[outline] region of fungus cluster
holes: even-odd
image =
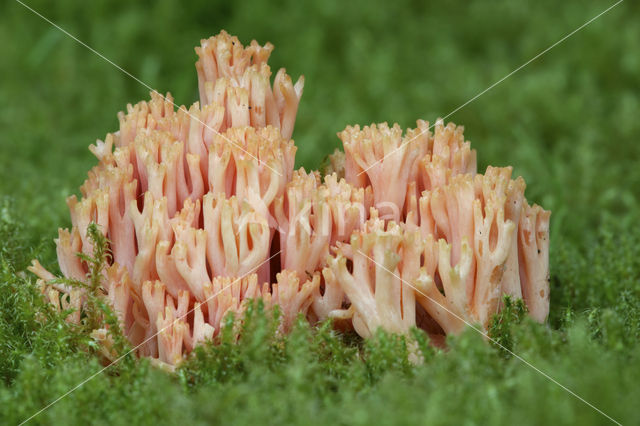
[[[87,282],[94,242],[86,232],[93,222],[108,240],[109,258],[98,289],[116,312],[121,329],[138,354],[174,366],[198,344],[219,334],[223,319],[231,312],[240,315],[250,299],[262,299],[267,309],[279,305],[282,332],[288,332],[298,314],[315,323],[329,318],[367,338],[379,328],[402,334],[419,326],[435,337],[458,332],[471,323],[486,327],[505,293],[524,300],[533,319],[544,322],[549,310],[548,266],[549,212],[526,202],[523,178],[512,179],[512,168],[488,168],[484,174],[477,174],[476,153],[464,139],[462,127],[438,120],[433,127],[423,120],[405,132],[397,125],[350,126],[338,134],[345,150],[331,155],[327,174],[294,169],[296,147],[291,139],[304,79],[293,82],[282,68],[272,81],[267,61],[274,46],[253,41],[246,47],[223,31],[196,47],[200,102],[176,108],[170,95],[151,94],[151,100],[128,106],[126,113],[119,113],[119,129],[89,148],[99,161],[81,187],[82,198],[68,197],[72,229],[60,229],[56,243],[59,268],[68,281]],[[81,323],[88,289],[66,284],[34,261],[31,270],[39,277],[44,294],[59,310],[72,309],[67,321]],[[106,322],[92,333],[109,358],[109,328]]]

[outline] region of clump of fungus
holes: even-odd
[[[330,156],[327,174],[294,169],[296,147],[291,139],[304,78],[294,83],[282,68],[272,81],[267,61],[274,46],[253,41],[246,47],[223,31],[196,47],[200,102],[176,109],[171,96],[152,92],[150,101],[127,106],[127,113],[119,113],[119,129],[89,148],[99,160],[81,187],[82,198],[68,197],[72,229],[60,229],[56,243],[58,262],[64,279],[58,279],[35,260],[30,270],[39,277],[44,296],[60,311],[72,309],[66,320],[80,324],[86,316],[90,287],[70,285],[98,279],[98,293],[112,306],[121,330],[139,356],[151,357],[168,366],[176,365],[198,344],[216,337],[227,314],[241,314],[250,299],[262,299],[267,310],[279,305],[282,333],[290,330],[298,314],[313,322],[332,318],[366,338],[379,329],[405,334],[413,327],[421,327],[434,336],[459,333],[467,323],[487,327],[492,316],[500,310],[503,293],[524,300],[533,319],[544,323],[549,310],[548,259],[550,213],[536,205],[530,206],[524,197],[525,184],[522,178],[512,179],[512,168],[488,168],[484,174],[477,174],[476,153],[464,139],[462,127],[439,120],[432,126],[419,119],[416,128],[404,131],[397,125],[349,126],[338,134],[345,149]],[[96,243],[87,232],[94,226],[107,238],[109,255],[98,273],[90,266]],[[91,332],[107,359],[115,359],[109,325],[105,320]]]

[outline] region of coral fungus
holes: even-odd
[[[502,294],[524,299],[533,319],[544,322],[549,311],[548,269],[549,213],[536,205],[530,206],[524,197],[525,184],[522,178],[512,179],[512,168],[488,168],[484,174],[477,174],[476,153],[464,139],[462,127],[439,120],[432,126],[419,119],[416,128],[404,131],[397,125],[350,126],[338,134],[345,149],[331,156],[327,174],[294,169],[296,147],[291,139],[304,78],[294,84],[282,68],[272,81],[267,61],[274,46],[253,41],[246,47],[223,31],[196,47],[200,100],[189,107],[175,107],[171,96],[152,92],[150,101],[127,106],[126,113],[119,113],[119,129],[89,148],[99,161],[81,187],[82,198],[68,197],[72,229],[61,229],[56,244],[59,267],[65,279],[58,279],[35,261],[31,269],[40,279],[44,295],[59,310],[72,309],[67,320],[76,324],[86,321],[89,297],[102,297],[113,308],[122,332],[137,353],[174,366],[199,343],[216,338],[226,314],[243,312],[249,299],[262,299],[267,309],[279,306],[282,332],[289,332],[298,314],[312,321],[332,318],[367,338],[379,328],[404,334],[412,327],[422,327],[432,335],[458,333],[470,322],[486,328],[492,316],[500,310]],[[91,333],[106,358],[115,358],[109,324],[104,317]],[[101,248],[87,230],[96,226],[106,239],[109,255],[100,271],[92,269],[94,251]],[[80,284],[94,280],[99,288]]]

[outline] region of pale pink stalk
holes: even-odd
[[[234,196],[228,199],[221,193],[214,195],[210,193],[203,198],[203,216],[207,258],[209,267],[214,276],[242,276],[248,273],[257,272],[261,280],[269,280],[269,262],[267,262],[272,237],[274,230],[270,228],[266,217],[255,211],[247,201],[241,201]]]
[[[369,186],[365,188],[359,188],[351,185],[343,178],[339,179],[337,174],[325,175],[323,186],[326,188],[326,197],[325,201],[331,210],[332,226],[330,240],[330,246],[334,246],[338,242],[348,242],[352,233],[363,225],[368,218],[369,212],[374,203],[373,198],[372,188]]]
[[[464,126],[457,126],[453,123],[448,123],[445,127],[443,119],[437,119],[435,126],[432,153],[432,158],[438,158],[443,160],[446,166],[451,169],[453,175],[462,174],[476,174],[477,168],[476,151],[471,149],[469,141],[464,141],[463,131],[464,133]]]
[[[418,277],[413,281],[417,290],[416,295],[418,301],[425,310],[438,324],[446,334],[457,334],[463,330],[466,322],[472,323],[476,322],[468,302],[466,291],[466,284],[469,276],[472,275],[471,264],[473,253],[466,239],[462,240],[459,262],[452,266],[451,257],[451,246],[443,239],[435,241],[432,235],[425,240],[423,256],[424,264]],[[441,289],[437,286],[436,277],[440,280]]]
[[[280,69],[274,79],[272,88],[270,83],[271,71],[266,63],[273,48],[271,44],[260,46],[254,39],[248,47],[243,47],[237,37],[232,37],[223,31],[218,35],[201,41],[201,46],[196,48],[199,59],[196,65],[201,101],[203,105],[214,104],[222,106],[226,109],[225,121],[226,127],[249,126],[257,128],[271,125],[279,129],[286,138],[291,137],[298,108],[304,85],[304,78],[300,77],[294,85],[284,69]]]
[[[326,188],[319,186],[320,177],[317,172],[307,174],[303,168],[294,173],[293,179],[288,184],[284,196],[277,198],[275,205],[275,213],[280,235],[280,250],[281,268],[294,271],[299,279],[304,279],[320,268],[329,252],[329,246],[332,225],[330,207],[325,201],[327,194]]]
[[[416,209],[419,220],[413,220],[415,213],[411,213],[409,228],[419,227],[425,238],[442,239],[447,243],[450,251],[450,267],[462,262],[462,246],[467,243],[474,251],[468,262],[468,273],[462,274],[466,281],[463,300],[466,306],[464,311],[455,310],[467,320],[486,327],[492,315],[498,312],[503,293],[518,298],[528,292],[533,298],[533,293],[524,275],[524,248],[516,242],[519,235],[524,235],[522,230],[516,231],[518,226],[523,227],[524,213],[521,214],[525,184],[521,177],[511,181],[511,168],[495,168],[489,167],[485,175],[458,175],[451,178],[448,184],[423,193]],[[544,319],[545,313],[534,306],[542,294],[549,294],[546,290],[538,293],[538,298],[529,303],[525,296],[525,301],[532,313],[532,317],[540,321]],[[548,274],[548,267],[544,263],[537,263],[532,270],[544,277]],[[429,312],[435,318],[442,317],[442,313]],[[545,284],[545,279],[536,278],[536,282]],[[544,255],[539,258],[543,262],[549,257]],[[448,324],[452,320],[444,318]],[[543,230],[541,239],[545,239]],[[435,274],[432,278],[437,283]]]
[[[71,220],[74,227],[80,230],[80,237],[82,241],[82,250],[84,254],[92,255],[93,249],[93,244],[86,233],[86,230],[91,222],[95,222],[103,233],[108,229],[109,225],[108,198],[108,194],[106,190],[101,189],[94,192],[91,197],[78,201],[75,195],[68,197],[67,202],[71,215]]]
[[[214,333],[218,334],[223,324],[223,320],[229,313],[233,312],[236,318],[240,318],[246,308],[246,301],[250,299],[255,299],[268,297],[269,293],[269,283],[258,283],[258,274],[250,274],[240,277],[226,277],[220,276],[213,279],[211,283],[206,286],[204,290],[207,309],[207,322],[215,329]]]
[[[68,322],[74,324],[80,324],[82,304],[84,299],[84,290],[80,288],[75,288],[62,284],[48,284],[46,283],[57,278],[44,268],[35,258],[27,269],[39,278],[37,283],[42,293],[46,299],[54,308],[58,312],[62,312],[68,310],[74,310],[64,319]]]
[[[292,177],[296,149],[291,140],[284,139],[278,129],[269,126],[258,130],[248,127],[230,129],[225,136],[234,142],[230,149],[234,161],[236,174],[233,188],[233,194],[250,202],[256,210],[265,216],[267,216],[275,199],[283,194],[286,184]],[[228,141],[219,137],[215,141],[222,144],[229,145]],[[214,187],[214,193],[223,190]]]
[[[365,232],[357,231],[353,233],[348,247],[338,249],[336,256],[328,259],[328,267],[351,303],[350,309],[354,328],[359,335],[370,338],[379,327],[391,332],[406,333],[415,323],[415,298],[413,290],[402,282],[402,271],[398,269],[403,252],[403,244],[410,244],[418,242],[413,239],[405,241],[400,227],[393,222],[388,223],[385,230],[384,222],[377,219],[369,223]],[[353,263],[353,272],[347,268],[347,258]],[[339,311],[333,311],[330,316],[345,316]]]
[[[484,210],[479,199],[473,202],[475,232],[474,241],[474,251],[477,265],[474,291],[473,296],[473,308],[477,319],[483,326],[487,326],[491,316],[497,313],[502,293],[502,279],[504,271],[504,266],[510,251],[510,247],[514,240],[516,225],[512,222],[505,219],[504,206],[506,199],[502,194],[485,200]]]
[[[367,218],[369,209],[372,203],[371,189],[354,188],[343,179],[338,182],[337,175],[325,176],[325,183],[321,185],[318,173],[307,173],[301,168],[289,183],[284,196],[277,199],[275,205],[275,213],[280,234],[280,250],[281,268],[296,272],[298,279],[305,280],[324,267],[330,246],[347,241],[355,230],[360,228]],[[330,281],[326,281],[314,291],[313,313],[315,319],[322,320],[326,319],[330,311],[340,308],[344,299],[342,291]]]
[[[430,130],[429,122],[422,120],[417,120],[416,124],[416,128],[410,129],[412,128],[406,129],[404,143],[411,144],[413,149],[417,150],[417,155],[411,166],[411,171],[409,177],[409,182],[416,182],[420,180],[421,171],[419,168],[420,160],[427,156],[429,157],[433,150],[433,143],[434,141],[432,132]]]
[[[77,255],[77,253],[82,252],[82,240],[77,228],[72,228],[71,232],[66,229],[58,229],[58,239],[54,240],[56,244],[56,250],[59,266],[61,271],[65,277],[81,281],[85,281],[87,270],[85,266]]]
[[[476,189],[483,192],[483,197],[489,197],[492,192],[504,192],[506,197],[505,208],[505,218],[518,226],[521,219],[521,214],[523,206],[525,202],[524,193],[526,186],[523,178],[519,177],[515,180],[511,179],[512,171],[512,167],[499,168],[490,166],[486,169],[484,182],[481,189]],[[504,271],[502,279],[502,293],[512,296],[514,300],[522,298],[522,293],[520,279],[520,273],[517,238],[514,238],[513,242],[510,247],[509,253],[504,267]]]
[[[530,206],[525,202],[519,225],[518,236],[518,247],[520,267],[520,279],[522,287],[522,293],[530,314],[537,322],[545,322],[549,312],[549,226],[550,212],[543,209],[537,205]]]
[[[195,302],[193,310],[193,328],[191,332],[187,332],[184,337],[184,344],[187,351],[191,351],[196,346],[213,338],[215,331],[214,327],[206,322],[202,309],[203,305],[197,302]]]
[[[332,227],[330,231],[329,245],[333,247],[337,244],[348,242],[353,232],[361,228],[368,218],[373,204],[373,194],[370,186],[363,188],[357,188],[347,183],[345,179],[338,180],[338,175],[334,174],[325,176],[326,197],[325,202],[331,212]],[[316,319],[321,321],[326,319],[331,311],[340,310],[345,300],[344,293],[337,282],[335,276],[330,269],[324,268],[323,273],[323,279],[321,284],[315,292],[312,311]],[[325,265],[324,261],[321,266]]]
[[[315,320],[322,321],[326,320],[330,315],[335,318],[338,316],[336,313],[341,311],[345,298],[344,292],[341,287],[332,269],[325,267],[322,271],[322,282],[316,289],[314,293],[311,309]]]
[[[358,178],[358,174],[365,174],[373,189],[375,206],[383,217],[396,221],[400,220],[413,163],[416,159],[420,152],[413,144],[405,143],[402,137],[402,130],[397,124],[390,128],[385,122],[377,125],[366,126],[361,130],[359,126],[349,126],[337,135],[342,139],[347,160],[344,166],[351,168],[355,165],[355,169],[347,174],[347,179],[352,178],[351,185],[362,186],[362,180]]]
[[[310,279],[302,281],[294,271],[284,270],[276,275],[277,282],[272,284],[271,295],[271,303],[279,305],[281,313],[281,317],[280,330],[286,333],[291,330],[299,313],[305,316],[313,300],[312,296],[319,286],[320,282],[320,274],[313,275]]]
[[[158,358],[162,361],[171,365],[178,364],[183,358],[183,346],[185,338],[188,336],[188,327],[185,321],[177,319],[170,307],[166,307],[164,311],[158,314],[155,324],[158,331],[157,337],[158,351]]]

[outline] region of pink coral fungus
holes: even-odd
[[[66,280],[58,280],[35,260],[31,269],[40,279],[44,295],[59,310],[73,310],[66,320],[75,323],[85,322],[90,286],[71,285],[96,279],[90,264],[96,242],[87,232],[94,222],[107,241],[110,254],[98,275],[98,291],[113,308],[122,331],[138,355],[154,358],[165,364],[175,365],[199,343],[216,338],[226,315],[243,313],[249,299],[262,299],[267,310],[279,305],[282,332],[290,331],[298,314],[312,322],[332,318],[367,338],[379,328],[405,334],[412,327],[422,327],[432,335],[458,333],[470,322],[485,327],[500,309],[504,293],[524,300],[533,319],[544,323],[549,307],[548,258],[550,213],[525,201],[523,178],[512,179],[512,168],[488,168],[484,174],[477,174],[476,153],[464,139],[462,127],[439,120],[432,126],[419,119],[416,128],[404,131],[397,125],[350,126],[338,134],[345,149],[330,156],[329,174],[294,169],[296,148],[291,138],[303,86],[302,76],[295,85],[282,68],[272,81],[267,61],[274,46],[253,41],[247,48],[224,31],[196,47],[200,102],[176,108],[171,97],[152,92],[150,101],[127,106],[127,113],[119,113],[119,129],[89,148],[99,160],[81,187],[82,198],[68,197],[72,229],[61,229],[56,244],[59,267]],[[91,332],[107,358],[115,358],[107,320]]]

